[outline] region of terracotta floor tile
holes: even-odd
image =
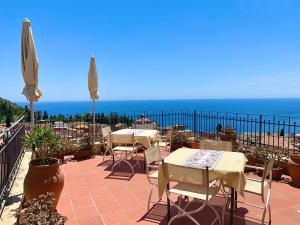
[[[105,204],[101,203],[98,203],[97,201],[96,206],[97,208],[100,213],[106,213],[118,210],[120,210],[120,208],[118,204],[114,202],[104,203]]]
[[[122,223],[129,222],[129,220],[127,216],[122,210],[117,210],[119,211],[113,211],[102,214],[102,217],[105,223],[109,225],[121,224]]]
[[[162,205],[156,208],[152,214],[147,214],[147,206],[148,196],[152,186],[148,181],[146,176],[142,168],[135,168],[136,174],[130,180],[107,177],[112,172],[110,171],[111,161],[102,162],[102,156],[95,156],[94,158],[82,161],[68,161],[61,166],[65,176],[65,185],[57,208],[59,212],[68,217],[69,221],[67,224],[72,225],[79,225],[83,224],[92,225],[97,224],[101,225],[105,222],[106,225],[120,224],[127,225],[133,224],[144,225],[157,224],[162,225],[166,225],[166,206]],[[272,209],[272,225],[300,225],[300,215],[295,212],[300,209],[300,188],[296,188],[283,180],[279,182],[273,182],[272,187],[271,203]],[[235,225],[255,225],[259,224],[256,219],[261,218],[262,210],[240,204],[238,213],[249,218],[247,221],[235,219]],[[205,225],[212,217],[211,211],[206,211],[194,217]],[[242,201],[256,203],[261,203],[261,198],[250,194],[246,194],[246,199],[239,197]],[[181,225],[190,224],[186,218],[175,222],[171,225]],[[127,165],[122,165],[120,170],[128,171]],[[154,190],[153,196],[153,200],[157,199],[157,190]],[[227,214],[225,225],[229,225],[229,219]],[[172,208],[172,215],[176,214],[176,210]],[[165,154],[164,149],[161,153]]]
[[[68,219],[73,220],[75,220],[75,216],[73,207],[71,203],[67,204],[61,204],[61,205],[59,204],[57,208],[57,211],[68,218]]]
[[[104,225],[104,222],[102,220],[100,216],[93,216],[95,217],[91,217],[77,220],[77,225]]]
[[[90,206],[80,207],[74,207],[75,215],[75,216],[77,220],[82,219],[83,219],[91,217],[98,216],[99,214],[95,207],[95,206],[91,205],[93,206],[88,205]]]

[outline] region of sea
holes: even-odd
[[[95,104],[95,112],[108,114],[111,112],[127,113],[131,112],[160,112],[163,110],[173,110],[177,111],[184,110],[192,110],[222,112],[261,114],[268,115],[273,115],[300,116],[300,98],[284,98],[280,99],[204,99],[158,100],[97,100]],[[55,115],[60,114],[71,115],[92,112],[92,101],[37,101],[34,108],[37,110],[47,111],[49,115]],[[17,102],[21,106],[29,105],[28,102]]]

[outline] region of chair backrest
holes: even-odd
[[[268,163],[266,163],[263,173],[262,178],[262,183],[264,183],[264,182],[269,175],[269,180],[272,180],[271,173],[274,165],[275,159],[276,158],[272,158]]]
[[[133,145],[134,141],[134,134],[113,134],[111,133],[109,134],[110,144],[127,145]]]
[[[210,150],[225,151],[232,151],[232,142],[228,141],[223,141],[205,140],[200,140],[200,149]]]
[[[133,128],[136,129],[146,129],[155,130],[156,128],[156,124],[133,124]]]
[[[208,166],[199,173],[199,179],[196,180],[188,178],[190,174],[189,169],[180,166],[174,165],[167,163],[164,162],[164,160],[161,160],[162,164],[162,168],[165,182],[169,183],[171,181],[179,182],[187,184],[192,184],[201,185],[201,186],[206,188],[206,200],[208,200],[209,192],[209,183],[210,185],[209,178],[209,173]],[[166,190],[168,198],[169,198],[168,190]]]
[[[155,145],[155,146],[144,151],[145,160],[146,164],[146,170],[148,166],[148,165],[161,160],[160,149],[161,148],[157,145]]]
[[[170,129],[168,131],[167,129],[166,137],[166,141],[171,142],[173,131],[174,130]]]
[[[103,138],[108,138],[111,131],[111,126],[107,126],[105,127],[104,127],[101,129]]]

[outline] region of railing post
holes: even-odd
[[[261,144],[262,140],[262,116],[260,113],[259,118],[259,147],[261,147],[261,146],[262,142]]]
[[[161,114],[162,112],[161,117],[162,121],[161,119],[162,122],[161,123],[161,134],[163,135],[164,119],[164,111],[162,110]]]
[[[194,139],[196,136],[196,124],[197,126],[196,122],[196,118],[197,114],[196,116],[196,110],[194,110],[194,123],[193,127],[194,133]]]

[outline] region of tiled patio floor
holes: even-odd
[[[158,207],[151,213],[147,215],[147,201],[149,192],[152,186],[149,184],[143,169],[144,168],[136,169],[136,173],[131,179],[127,179],[129,169],[124,166],[120,166],[120,170],[126,173],[111,175],[111,162],[108,156],[103,164],[101,156],[95,156],[94,158],[82,161],[67,161],[62,167],[65,177],[65,185],[58,206],[58,211],[69,218],[67,224],[76,225],[112,225],[116,224],[123,225],[137,224],[141,225],[150,224],[166,225],[166,206],[162,205]],[[300,189],[292,186],[283,181],[281,182],[273,182],[271,202],[272,212],[272,225],[300,225],[300,214],[295,213],[300,209]],[[244,206],[239,204],[238,214],[246,216],[247,220],[235,219],[235,224],[259,224],[256,219],[260,218],[261,210]],[[196,218],[202,225],[210,224],[212,215],[209,209],[205,209],[205,211],[200,213]],[[172,224],[181,225],[194,224],[185,219],[176,221]],[[246,201],[260,202],[259,198],[246,195]],[[229,216],[226,216],[226,224],[229,224]],[[218,204],[222,203],[222,199],[218,199],[216,203]],[[120,177],[114,176],[120,174]],[[142,156],[140,161],[143,162]],[[175,211],[172,211],[174,216]]]

